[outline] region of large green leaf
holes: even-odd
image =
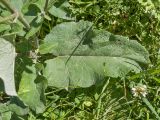
[[[33,110],[37,113],[39,113],[43,112],[43,111],[45,107],[43,101],[40,99],[44,96],[41,95],[44,94],[44,91],[39,89],[39,85],[36,85],[41,83],[39,82],[36,83],[35,81],[37,77],[36,70],[34,66],[28,66],[26,70],[22,74],[22,78],[20,82],[19,88],[18,95],[23,101],[26,105],[27,105]],[[42,86],[41,89],[43,89]]]
[[[148,53],[143,46],[140,45],[137,41],[133,40],[129,40],[128,38],[112,34],[104,30],[100,30],[90,29],[93,23],[81,21],[77,23],[73,22],[69,22],[63,23],[54,27],[50,34],[45,37],[44,43],[40,47],[40,53],[43,54],[47,53],[51,53],[57,57],[55,59],[51,59],[46,61],[46,66],[44,70],[44,75],[48,80],[50,86],[58,87],[63,88],[68,88],[69,86],[74,87],[87,87],[101,81],[105,76],[114,77],[124,77],[127,73],[131,71],[140,73],[141,69],[140,65],[146,65],[149,61]],[[82,39],[83,41],[78,47],[77,46]],[[73,50],[75,50],[71,57],[70,56]]]
[[[41,54],[52,53],[55,55],[63,54],[67,55],[67,54],[69,55],[78,44],[81,38],[83,37],[84,33],[86,33],[88,29],[92,24],[93,23],[87,22],[83,22],[83,21],[78,23],[72,22],[68,22],[70,23],[65,22],[62,24],[58,25],[52,29],[51,33],[45,37],[44,44],[43,43],[40,47],[40,52]],[[85,45],[83,46],[79,46],[85,51],[88,47],[89,46]]]
[[[15,60],[15,49],[14,45],[10,42],[2,38],[0,38],[0,78],[3,80],[5,91],[8,95],[16,96],[17,94],[15,89],[14,76],[14,66],[15,62],[14,64]]]

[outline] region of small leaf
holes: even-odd
[[[27,1],[26,2],[24,5],[22,9],[22,14],[23,12],[24,16],[28,23],[30,23],[39,15],[37,14],[41,12],[41,10],[36,6],[34,6],[36,5],[32,3],[34,3],[38,0],[34,1],[36,0],[29,1],[31,0]]]
[[[57,2],[49,9],[49,13],[55,16],[56,17],[68,20],[75,20],[71,17],[71,13],[69,9],[70,4],[69,4],[67,0],[62,0]]]
[[[46,19],[49,21],[53,20],[50,18],[51,17],[45,14],[44,17]]]
[[[0,103],[0,109],[1,107],[0,112],[0,113],[7,112],[9,109],[7,105],[5,104]]]
[[[45,3],[47,1],[43,0],[36,0],[36,2],[31,3],[36,6],[38,9],[39,7],[40,12],[41,11],[44,9]]]
[[[17,97],[12,97],[8,106],[9,110],[17,114],[18,115],[22,115],[20,116],[28,114],[29,110],[29,108],[25,105],[24,105],[23,101],[22,101],[16,96]]]
[[[4,24],[0,24],[0,32],[4,32],[4,31],[12,29],[10,27],[10,25]]]
[[[43,19],[40,15],[39,17],[37,17],[34,19],[33,20],[31,23],[31,25],[32,27],[26,35],[25,38],[28,39],[30,39],[28,38],[36,34],[40,29],[42,24]],[[37,22],[37,21],[40,16],[40,21]]]
[[[26,32],[23,30],[23,25],[19,22],[15,23],[12,23],[11,25],[12,29],[12,33],[17,34],[19,36],[24,36]]]
[[[0,102],[0,120],[10,120],[11,118],[11,111],[9,111],[8,106],[5,104],[1,104]]]

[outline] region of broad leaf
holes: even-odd
[[[15,96],[17,95],[15,88],[14,77],[14,72],[15,56],[15,49],[14,45],[10,42],[2,38],[0,38],[0,78],[3,80],[4,84],[5,91],[8,95]]]
[[[40,47],[40,52],[41,54],[52,53],[55,55],[62,54],[67,54],[69,55],[78,44],[79,43],[81,38],[83,37],[84,33],[86,33],[89,27],[91,27],[92,23],[88,22],[83,22],[83,21],[78,23],[72,22],[68,22],[70,23],[65,22],[62,24],[58,25],[52,29],[51,33],[45,37],[44,44],[43,43]],[[87,49],[88,46],[79,46],[82,47]]]
[[[34,66],[29,67],[29,65],[26,70],[26,72],[25,70],[22,74],[22,78],[20,82],[18,94],[19,96],[23,101],[26,105],[27,105],[33,110],[37,113],[39,113],[43,112],[44,108],[44,104],[42,100],[41,99],[41,94],[43,94],[45,93],[42,91],[44,93],[40,93],[40,90],[36,88],[38,87],[39,88],[36,83],[35,82],[37,76],[36,74],[36,70]]]
[[[50,86],[58,87],[62,88],[75,87],[88,87],[96,83],[101,81],[105,76],[114,77],[124,77],[127,73],[131,71],[136,72],[140,72],[141,70],[140,64],[144,65],[148,63],[149,59],[148,54],[144,47],[140,45],[137,41],[133,40],[129,40],[128,38],[112,34],[106,31],[102,30],[89,29],[93,25],[89,22],[81,21],[77,23],[73,22],[63,23],[54,27],[50,34],[45,37],[44,43],[40,47],[40,53],[44,54],[47,53],[51,53],[57,57],[55,59],[51,59],[46,61],[46,66],[44,70],[44,75],[48,80]],[[82,39],[84,41],[78,46],[77,46]],[[75,51],[71,57],[70,56],[74,50]]]

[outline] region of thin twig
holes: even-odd
[[[7,10],[8,8],[10,12],[16,14],[17,14],[19,20],[27,29],[28,31],[30,29],[30,25],[29,24],[23,16],[22,13],[12,6],[8,0],[0,0],[1,3],[5,6],[6,6]]]

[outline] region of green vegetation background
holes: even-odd
[[[149,64],[147,70],[144,66],[144,72],[137,74],[130,73],[124,78],[106,78],[104,82],[99,85],[94,85],[88,88],[79,88],[72,90],[67,91],[48,87],[45,92],[46,102],[45,112],[36,114],[34,110],[30,110],[29,114],[23,116],[19,116],[15,114],[12,115],[12,120],[80,120],[147,120],[155,120],[156,118],[154,114],[144,102],[140,98],[133,97],[131,89],[134,85],[143,84],[147,86],[147,95],[146,97],[155,110],[160,115],[160,48],[160,0],[69,0],[63,7],[62,11],[70,15],[68,16],[60,16],[52,11],[48,12],[40,28],[37,33],[39,39],[43,39],[51,30],[56,25],[64,22],[86,20],[84,21],[96,22],[94,28],[100,29],[104,29],[114,34],[119,35],[127,36],[131,39],[136,40],[144,46],[148,50],[151,63]],[[9,97],[2,93],[0,97],[0,101],[6,104],[8,100],[9,102]],[[19,46],[28,49],[33,48],[32,44],[26,48],[25,44],[21,46]],[[18,40],[22,38],[16,38],[17,42],[17,45],[20,45]],[[17,59],[17,65],[22,59]],[[29,62],[28,58],[25,58],[27,62]],[[17,74],[22,71],[19,70]],[[19,47],[18,50],[22,50]],[[47,57],[53,57],[48,55]],[[47,59],[42,57],[41,59]],[[67,9],[65,8],[67,5]],[[30,37],[31,35],[27,35]],[[19,76],[15,76],[18,78]],[[0,112],[1,114],[1,107]]]

